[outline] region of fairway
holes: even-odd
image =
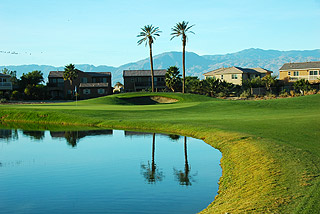
[[[239,213],[243,212],[266,213],[314,213],[320,209],[320,147],[319,143],[320,133],[320,95],[314,95],[284,99],[239,101],[225,100],[190,94],[158,93],[128,93],[75,102],[50,104],[26,105],[0,105],[0,115],[2,126],[6,126],[6,122],[51,124],[77,126],[77,125],[112,128],[117,129],[133,129],[154,131],[166,133],[175,133],[198,138],[220,150],[223,156],[221,163],[223,174],[220,180],[219,194],[203,213]],[[127,102],[127,98],[142,97],[144,96],[160,96],[180,100],[175,103],[144,105]]]

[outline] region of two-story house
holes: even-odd
[[[227,82],[232,83],[236,85],[242,85],[242,81],[244,80],[251,79],[258,77],[263,77],[267,75],[272,75],[270,74],[274,72],[258,67],[260,68],[245,68],[237,67],[233,66],[233,67],[220,68],[203,74],[205,77],[205,79],[209,78],[213,78],[217,79],[224,80]]]
[[[288,82],[294,82],[298,80],[303,79],[307,80],[311,82],[318,82],[320,78],[320,61],[313,61],[315,62],[310,62],[290,63],[285,63],[279,70],[280,75],[279,79]]]
[[[76,69],[77,74],[77,78],[72,81],[72,86],[69,81],[63,79],[63,71],[50,71],[48,78],[48,87],[49,93],[53,99],[68,99],[72,97],[76,91],[79,95],[79,99],[85,99],[98,97],[112,94],[111,73],[109,72],[84,72],[80,70]]]
[[[10,80],[11,76],[6,74],[0,73],[0,91],[12,91],[12,84]]]
[[[149,70],[124,70],[123,72],[124,84],[124,88],[126,92],[134,92],[141,91],[145,90],[145,91],[149,90],[152,86],[151,75],[151,71]],[[154,70],[154,83],[155,91],[160,91],[166,88],[165,79],[165,75],[167,71],[166,69],[163,69],[159,70]]]

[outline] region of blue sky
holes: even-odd
[[[102,0],[0,0],[0,24],[1,28],[0,39],[0,65],[44,64],[59,66],[63,66],[69,63],[117,66],[127,63],[137,61],[148,57],[148,48],[143,45],[137,47],[137,35],[143,26],[149,24],[159,26],[162,33],[153,46],[154,55],[171,51],[181,51],[181,39],[170,40],[171,28],[178,22],[185,20],[194,25],[193,29],[195,35],[190,34],[187,46],[187,51],[191,51],[200,55],[233,53],[248,48],[255,48],[285,50],[301,50],[320,49],[320,0],[240,0],[236,1],[226,0],[200,0],[196,1],[176,0],[164,0],[158,1],[148,0],[120,0],[114,1]],[[14,51],[19,54],[10,54]]]

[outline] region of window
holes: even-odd
[[[292,75],[291,74],[290,70],[288,73],[288,76]]]
[[[68,90],[67,93],[69,95],[73,92],[70,90]]]
[[[232,79],[238,79],[238,78],[237,74],[232,74]]]
[[[107,83],[107,78],[103,78],[103,83]]]
[[[221,76],[221,80],[223,80],[224,76],[222,74]]]
[[[134,78],[131,78],[131,82],[134,82]]]
[[[105,93],[105,89],[100,88],[99,90],[98,88],[98,94],[104,94]]]
[[[309,71],[309,75],[318,75],[318,71]]]
[[[294,76],[299,76],[299,71],[294,71]]]
[[[88,81],[86,77],[82,77],[84,78],[81,78],[81,83],[87,83]]]
[[[58,79],[58,83],[63,83],[64,81],[64,79],[60,78]]]
[[[57,81],[57,79],[52,79],[52,83],[56,83]]]
[[[94,83],[98,82],[96,80],[96,78],[92,78],[92,82]]]
[[[83,94],[90,94],[90,89],[83,89]]]

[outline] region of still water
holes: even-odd
[[[0,132],[0,213],[196,213],[207,207],[213,201],[218,189],[218,180],[222,173],[219,164],[221,157],[220,152],[200,140],[182,136],[112,130],[76,131],[65,131],[61,132],[43,131],[2,130]]]

